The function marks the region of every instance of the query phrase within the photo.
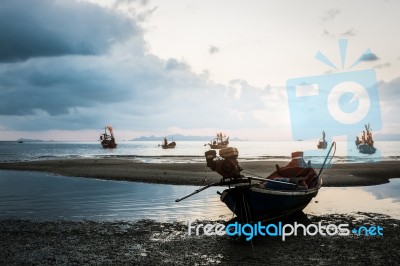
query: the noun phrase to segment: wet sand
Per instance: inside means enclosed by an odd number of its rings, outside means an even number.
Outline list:
[[[298,222],[306,225],[311,223],[336,224],[348,223],[352,228],[364,225],[383,226],[383,236],[359,236],[355,235],[341,236],[308,236],[300,235],[287,237],[286,242],[277,237],[255,237],[251,243],[242,239],[233,239],[227,236],[189,236],[187,232],[187,223],[161,223],[149,220],[144,220],[133,223],[127,222],[96,222],[5,220],[0,220],[0,265],[151,265],[311,265],[399,265],[400,228],[399,221],[380,215],[363,213],[354,216],[338,215],[295,218]],[[207,221],[197,221],[197,223],[207,223]]]
[[[216,173],[207,168],[206,163],[144,163],[133,160],[115,159],[65,159],[63,160],[51,160],[24,162],[8,163],[0,163],[0,169],[15,170],[40,171],[63,175],[114,180],[119,180],[166,184],[191,185],[203,185],[214,182],[219,181],[221,177]],[[382,161],[384,162],[371,163],[334,164],[332,168],[324,169],[323,176],[323,186],[359,186],[383,184],[389,182],[390,178],[400,178],[400,161]],[[260,161],[244,161],[239,163],[243,169],[243,174],[265,177],[275,170],[275,164],[282,166],[287,164],[284,162]]]

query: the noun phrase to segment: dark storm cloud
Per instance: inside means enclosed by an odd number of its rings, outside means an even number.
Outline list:
[[[18,64],[8,64],[0,70],[0,76],[2,80],[0,84],[0,115],[28,115],[35,114],[38,110],[43,111],[50,115],[61,115],[70,113],[72,108],[81,107],[97,107],[101,105],[119,103],[128,101],[135,102],[137,107],[139,101],[144,103],[156,94],[162,83],[166,86],[172,82],[162,75],[156,70],[161,68],[158,61],[145,58],[146,64],[139,67],[133,64],[93,57],[89,58],[83,57],[55,57],[37,59]],[[136,110],[143,113],[144,108]]]
[[[0,128],[25,131],[62,129],[70,130],[100,128],[109,122],[120,129],[151,130],[158,130],[173,126],[184,128],[220,127],[227,128],[252,128],[263,125],[254,116],[254,111],[265,108],[264,98],[269,91],[253,87],[242,80],[234,80],[227,86],[215,84],[208,80],[207,75],[196,75],[185,63],[172,58],[164,60],[147,52],[142,31],[132,18],[128,19],[119,12],[86,3],[70,1],[36,1],[32,7],[23,6],[34,1],[17,1],[0,3],[0,33],[8,37],[0,39]]]
[[[398,77],[388,82],[381,81],[378,85],[379,93],[380,106],[382,115],[382,119],[384,123],[384,127],[389,128],[397,129],[398,127],[399,119],[398,115],[400,112],[399,98],[400,96],[400,77]]]
[[[35,57],[69,55],[73,54],[86,55],[94,55],[101,54],[107,51],[114,42],[125,40],[135,34],[139,34],[140,30],[132,21],[108,10],[92,4],[72,1],[62,1],[40,0],[33,1],[15,0],[3,0],[0,4],[0,62],[13,62]]]
[[[69,108],[94,106],[98,103],[107,102],[112,103],[122,100],[123,96],[119,94],[112,94],[110,89],[111,85],[115,85],[115,81],[108,76],[101,75],[99,72],[80,70],[67,65],[63,65],[55,68],[53,70],[32,68],[28,66],[21,69],[15,69],[4,72],[1,76],[7,76],[6,82],[8,87],[1,87],[2,91],[0,101],[0,114],[5,115],[26,115],[33,114],[38,110],[44,111],[51,115],[69,114]]]
[[[167,60],[165,64],[165,69],[168,70],[188,70],[191,68],[188,65],[178,61],[179,60],[173,59],[175,58],[171,58]]]
[[[395,102],[397,103],[400,96],[400,77],[399,77],[395,79],[394,79],[389,82],[381,82],[379,85],[379,91],[382,103],[391,102]],[[398,115],[394,117],[398,118]]]

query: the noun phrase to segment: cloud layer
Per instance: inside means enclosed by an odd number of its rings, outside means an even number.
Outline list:
[[[73,1],[60,1],[42,0],[33,2],[29,1],[15,0],[5,0],[0,5],[0,30],[1,34],[0,45],[0,62],[10,62],[24,60],[35,57],[70,55],[97,55],[106,52],[114,42],[124,41],[134,35],[140,34],[140,30],[132,21],[92,4],[80,3]]]
[[[142,30],[133,19],[125,16],[117,11],[82,2],[39,0],[24,9],[20,7],[28,4],[24,1],[8,1],[0,3],[0,34],[5,37],[0,39],[0,125],[2,129],[23,131],[42,130],[67,130],[101,128],[105,124],[112,123],[116,128],[138,130],[162,130],[169,127],[192,128],[212,127],[223,128],[240,128],[244,127],[257,128],[266,121],[263,116],[270,89],[255,88],[241,80],[232,81],[229,86],[218,85],[209,81],[207,75],[197,75],[192,72],[189,66],[175,59],[163,60],[147,52]],[[212,52],[218,52],[216,46]]]
[[[139,23],[155,10],[137,12],[131,9],[127,14],[120,11],[121,5],[128,5],[129,1],[119,1],[115,6],[108,8],[79,1],[62,1],[38,0],[34,2],[18,0],[5,0],[0,3],[0,74],[0,129],[10,131],[83,130],[100,129],[107,124],[111,124],[118,130],[149,132],[163,132],[168,128],[178,128],[185,130],[218,128],[225,131],[266,132],[269,128],[271,134],[280,135],[290,132],[290,118],[285,87],[256,87],[242,79],[236,79],[224,85],[214,83],[209,79],[207,71],[200,75],[193,72],[188,64],[174,58],[162,59],[150,53],[143,36],[144,32]],[[398,122],[391,113],[396,104],[389,95],[396,95],[399,82],[395,81],[380,84],[385,106],[381,111],[390,118],[385,120],[395,129]],[[210,45],[208,52],[214,58],[219,57],[227,49]],[[327,12],[323,20],[333,20],[342,12],[336,8]],[[373,53],[359,60],[375,61],[380,59]],[[147,1],[138,1],[142,8],[147,7]],[[342,34],[351,35],[356,33],[352,29]],[[139,14],[137,18],[128,15]]]

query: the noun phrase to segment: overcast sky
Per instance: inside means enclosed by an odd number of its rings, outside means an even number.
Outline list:
[[[143,135],[161,135],[178,133],[190,135],[212,135],[217,131],[223,131],[232,136],[254,140],[293,139],[286,81],[295,78],[325,75],[350,71],[350,65],[360,59],[351,71],[374,69],[376,76],[382,125],[375,131],[386,134],[399,134],[400,58],[400,38],[397,27],[400,23],[400,2],[395,0],[367,1],[272,1],[256,0],[248,1],[206,0],[199,1],[181,0],[108,0],[54,1],[2,0],[0,7],[0,140],[13,140],[21,137],[60,140],[82,140],[95,141],[106,124],[112,124],[119,139],[130,139]],[[338,42],[339,38],[348,40],[346,57],[343,67]],[[318,52],[326,56],[336,69],[314,58]]]

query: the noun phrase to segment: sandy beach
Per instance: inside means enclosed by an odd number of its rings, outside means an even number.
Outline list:
[[[383,236],[360,236],[356,235],[338,236],[305,236],[301,234],[297,236],[289,236],[284,242],[278,237],[256,237],[251,242],[226,236],[188,236],[187,223],[162,223],[150,220],[143,220],[136,222],[93,222],[13,220],[0,220],[0,245],[3,249],[0,253],[0,264],[5,265],[144,265],[333,265],[398,265],[400,261],[398,247],[400,246],[399,221],[380,215],[364,213],[354,215],[304,216],[295,219],[302,224],[317,223],[349,224],[350,228],[368,224],[383,227]],[[207,221],[197,221],[197,223],[207,223]]]
[[[64,159],[62,160],[49,160],[25,162],[3,163],[0,164],[0,169],[15,170],[40,171],[63,175],[114,180],[120,180],[153,183],[185,185],[203,185],[220,180],[221,176],[207,168],[206,163],[144,163],[133,160],[119,159]],[[390,178],[400,178],[400,161],[381,161],[383,162],[371,163],[334,164],[332,168],[324,169],[323,176],[323,186],[359,186],[383,184],[389,182]],[[275,171],[275,164],[282,166],[286,164],[285,162],[262,161],[244,161],[239,163],[243,169],[243,174],[264,177]]]

